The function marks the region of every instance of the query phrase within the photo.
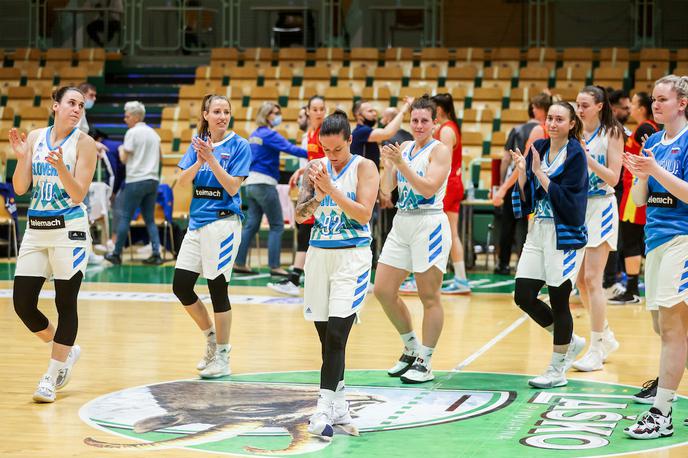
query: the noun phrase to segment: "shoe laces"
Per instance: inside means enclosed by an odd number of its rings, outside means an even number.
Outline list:
[[[38,386],[38,390],[41,391],[45,391],[51,393],[55,392],[55,386],[50,376],[48,375],[44,375],[39,382]]]

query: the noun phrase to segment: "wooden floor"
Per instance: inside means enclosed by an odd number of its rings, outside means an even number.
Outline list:
[[[0,329],[2,388],[0,392],[0,456],[58,456],[103,457],[118,456],[116,451],[95,449],[83,443],[88,436],[105,439],[106,434],[91,427],[79,418],[78,411],[87,402],[102,395],[134,386],[195,377],[195,365],[204,348],[204,339],[180,305],[172,302],[80,300],[79,308],[80,319],[78,342],[84,350],[70,385],[58,395],[58,402],[48,405],[33,404],[31,397],[37,382],[47,366],[49,348],[26,330],[14,313],[10,297],[5,294],[0,300]],[[528,319],[509,332],[503,332],[523,315],[513,304],[509,295],[476,294],[471,297],[447,297],[444,302],[445,320],[444,330],[433,359],[434,370],[451,370],[460,365],[463,370],[525,374],[540,374],[548,362],[551,349],[551,337]],[[300,305],[235,304],[231,342],[233,346],[231,360],[233,373],[270,372],[319,369],[320,352],[315,331],[310,323],[304,321]],[[638,385],[657,374],[660,341],[652,332],[649,314],[641,306],[609,307],[609,320],[621,345],[602,371],[589,374],[569,372],[570,378]],[[395,361],[401,351],[399,338],[374,298],[369,294],[362,316],[362,323],[354,328],[348,344],[347,369],[385,369]],[[82,291],[171,292],[170,285],[116,284],[86,283]],[[150,455],[156,457],[197,456],[196,452],[186,450],[130,451],[129,456]],[[265,287],[233,287],[231,295],[271,295]],[[679,457],[688,456],[688,445],[642,455]],[[576,333],[588,336],[588,316],[581,310],[575,320]],[[420,328],[421,307],[417,298],[408,298],[416,324]],[[41,299],[41,308],[52,320],[55,316],[52,299]],[[688,413],[683,410],[675,415],[675,429],[686,430],[681,421]],[[680,394],[688,395],[688,377],[684,377]],[[0,289],[10,290],[11,282],[0,282]],[[501,333],[501,340],[492,340]]]

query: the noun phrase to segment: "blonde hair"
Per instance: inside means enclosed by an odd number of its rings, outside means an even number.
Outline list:
[[[275,108],[280,106],[276,103],[270,102],[265,102],[259,109],[256,118],[256,123],[258,127],[266,126],[271,127],[269,122],[268,122],[267,118],[272,112]]]
[[[669,85],[674,92],[676,92],[677,96],[679,100],[683,98],[688,99],[688,76],[680,76],[672,74],[663,77],[656,81],[655,86],[662,84]],[[688,108],[683,112],[687,120],[688,118]]]

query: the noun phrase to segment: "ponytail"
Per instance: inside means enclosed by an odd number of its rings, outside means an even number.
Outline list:
[[[230,115],[231,113],[231,104],[229,100],[226,96],[213,94],[207,94],[203,99],[201,107],[200,119],[198,125],[198,136],[203,139],[209,138],[210,134],[207,120],[205,119],[204,114],[209,111],[210,106],[214,100],[223,100],[227,102],[230,108]]]

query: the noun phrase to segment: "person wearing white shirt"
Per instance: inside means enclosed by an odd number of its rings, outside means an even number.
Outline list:
[[[145,106],[136,100],[125,104],[125,114],[124,119],[129,129],[126,133],[123,144],[119,148],[119,158],[126,166],[126,176],[121,203],[121,217],[118,222],[117,239],[113,252],[106,255],[105,259],[114,264],[121,264],[121,252],[126,240],[130,222],[137,208],[140,208],[152,246],[152,255],[142,262],[157,265],[163,263],[160,254],[160,242],[157,227],[154,220],[154,212],[159,182],[159,170],[161,153],[160,138],[154,130],[143,122],[145,115]]]

